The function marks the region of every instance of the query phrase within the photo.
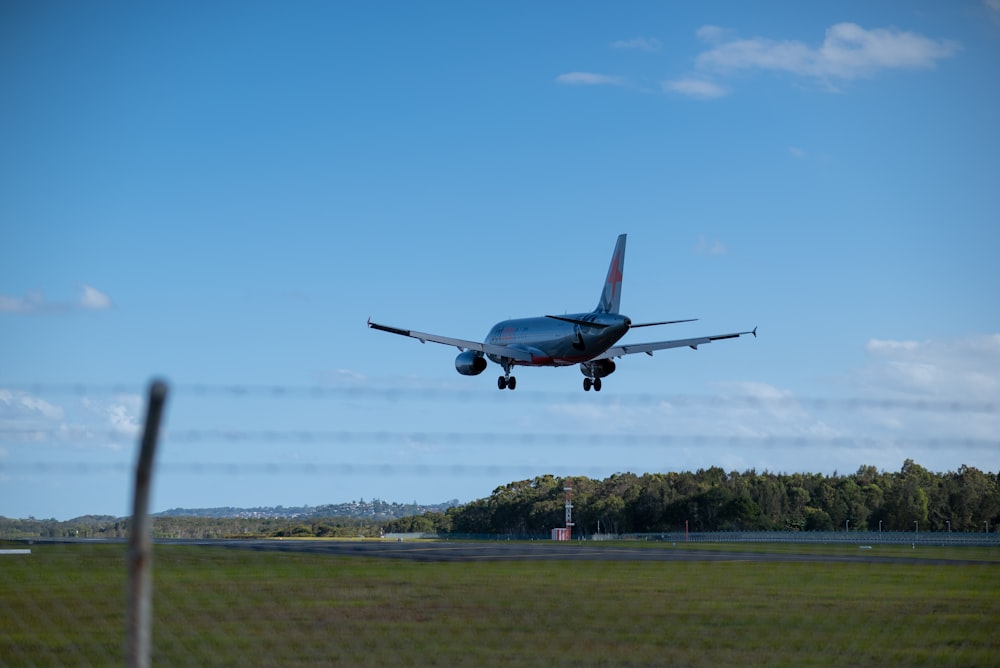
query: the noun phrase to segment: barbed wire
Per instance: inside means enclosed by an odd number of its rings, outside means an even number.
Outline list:
[[[773,435],[627,433],[407,431],[204,428],[166,428],[160,435],[164,442],[180,446],[194,445],[211,447],[232,444],[288,444],[327,447],[351,447],[361,445],[426,445],[453,447],[493,448],[551,446],[637,449],[658,447],[801,448],[961,448],[1000,451],[1000,438],[945,437]],[[735,405],[754,410],[795,407],[819,410],[867,410],[981,414],[1000,414],[1000,403],[992,401],[975,402],[959,400],[731,396],[627,394],[615,394],[612,400],[636,405],[669,405],[679,407]],[[194,474],[395,475],[534,475],[540,466],[496,463],[475,464],[333,463],[271,461],[267,462],[214,462],[163,463],[156,466],[161,472]],[[361,386],[209,384],[179,384],[171,388],[174,397],[342,400],[373,399],[384,401],[492,401],[496,392],[394,387],[384,388]],[[139,429],[100,429],[82,426],[34,427],[14,424],[7,428],[0,427],[0,441],[10,454],[39,443],[68,446],[134,444]],[[143,388],[135,384],[50,383],[0,383],[0,391],[81,396],[142,394]],[[0,461],[0,473],[124,473],[131,469],[126,462],[66,461]],[[529,392],[514,396],[531,401],[581,401],[580,393]],[[607,466],[576,470],[583,474],[605,475]]]
[[[540,466],[507,464],[362,464],[340,463],[276,462],[228,462],[214,463],[192,462],[157,463],[154,468],[160,473],[181,474],[201,474],[248,475],[257,474],[336,475],[371,474],[387,476],[400,475],[439,475],[457,477],[474,474],[485,474],[492,475],[505,474],[536,476]],[[93,462],[81,461],[37,462],[0,462],[0,473],[77,474],[112,473],[131,474],[134,468],[126,462]],[[577,467],[572,468],[582,474],[606,474],[607,467]]]
[[[300,430],[182,429],[165,429],[160,437],[165,442],[179,444],[201,444],[214,442],[337,445],[418,443],[460,446],[548,445],[582,447],[597,447],[614,446],[627,447],[723,445],[733,447],[805,447],[809,446],[848,447],[903,446],[928,448],[959,447],[978,449],[1000,449],[1000,440],[965,437],[882,437],[874,436],[758,435],[619,433],[527,432],[415,432]],[[120,430],[103,431],[84,428],[64,428],[55,429],[0,429],[0,441],[13,444],[46,442],[71,444],[88,443],[131,443],[137,436]]]
[[[622,393],[605,393],[613,400],[636,405],[671,405],[681,407],[704,405],[735,404],[751,408],[795,406],[817,410],[909,410],[921,412],[967,413],[1000,413],[1000,401],[972,401],[965,399],[947,399],[789,396],[769,397],[742,395],[717,395]],[[172,396],[249,398],[346,399],[372,398],[393,402],[402,400],[428,402],[444,400],[468,402],[493,400],[496,391],[475,391],[440,388],[302,385],[224,384],[193,383],[171,385]],[[75,395],[80,396],[142,394],[145,387],[132,383],[2,383],[0,389],[36,394]],[[579,401],[584,395],[579,392],[532,391],[505,395],[535,401]]]

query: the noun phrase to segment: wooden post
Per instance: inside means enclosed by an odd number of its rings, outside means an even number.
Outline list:
[[[152,583],[152,541],[149,517],[149,501],[153,464],[160,423],[168,390],[166,383],[156,379],[150,384],[147,411],[136,471],[132,519],[129,534],[129,571],[126,643],[126,665],[132,668],[149,668],[151,661]]]

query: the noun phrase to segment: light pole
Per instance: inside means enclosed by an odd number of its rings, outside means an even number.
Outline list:
[[[883,521],[881,520],[879,520],[879,531],[881,534],[882,530],[882,525]]]
[[[849,519],[845,521],[845,533],[848,532],[849,532]]]
[[[914,521],[915,527],[915,533],[919,532],[918,531],[918,521],[916,520]]]
[[[951,525],[950,520],[946,520],[947,526],[947,530],[949,534],[951,531]]]

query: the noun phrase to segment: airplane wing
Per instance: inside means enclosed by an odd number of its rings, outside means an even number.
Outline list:
[[[743,335],[752,334],[756,339],[757,333],[756,326],[754,330],[734,333],[668,341],[621,345],[610,348],[602,354],[594,358],[595,360],[617,358],[628,354],[645,353],[651,356],[654,351],[673,348],[688,347],[696,350],[698,346],[719,340],[737,338]]]
[[[457,347],[460,351],[474,350],[515,360],[526,362],[532,362],[532,354],[528,351],[510,347],[493,345],[484,343],[397,328],[373,322],[369,318],[368,323],[369,328],[418,339],[422,344],[428,341]]]

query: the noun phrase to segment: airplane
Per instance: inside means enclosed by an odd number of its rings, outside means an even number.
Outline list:
[[[369,328],[417,339],[423,343],[428,341],[457,347],[460,352],[455,361],[456,370],[462,375],[471,376],[480,375],[487,367],[487,359],[501,366],[505,374],[498,377],[498,389],[515,390],[517,382],[511,372],[515,366],[568,366],[578,364],[584,376],[583,391],[602,391],[602,378],[614,373],[616,366],[614,360],[630,354],[643,353],[652,356],[654,351],[673,348],[688,347],[697,350],[698,346],[720,340],[737,338],[749,334],[757,337],[757,328],[748,331],[650,343],[615,345],[630,329],[695,321],[696,319],[662,321],[636,324],[619,312],[627,234],[621,234],[618,238],[597,307],[592,312],[559,316],[550,315],[501,321],[493,326],[483,342],[478,342],[403,329],[368,321]]]

